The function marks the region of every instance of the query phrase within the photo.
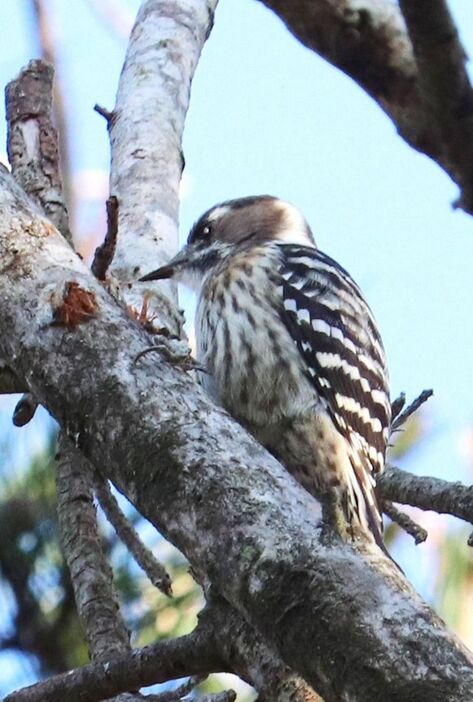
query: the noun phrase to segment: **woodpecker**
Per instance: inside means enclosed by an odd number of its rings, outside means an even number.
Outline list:
[[[198,295],[195,327],[198,364],[206,370],[200,379],[208,393],[261,442],[311,494],[321,500],[336,493],[348,532],[355,541],[358,535],[366,535],[382,548],[382,517],[375,493],[376,476],[383,470],[391,416],[385,353],[374,317],[358,286],[344,268],[317,248],[310,226],[294,206],[274,197],[265,195],[226,201],[206,211],[192,228],[186,246],[166,265],[144,276],[141,281],[173,278],[195,289]]]

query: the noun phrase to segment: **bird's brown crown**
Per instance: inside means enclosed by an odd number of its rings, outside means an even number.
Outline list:
[[[226,201],[219,204],[206,211],[192,228],[188,238],[188,245],[201,243],[206,244],[218,241],[228,244],[240,244],[247,241],[253,244],[258,244],[273,240],[289,241],[293,244],[294,238],[300,238],[300,243],[313,244],[313,237],[310,228],[301,213],[293,206],[275,197],[268,195],[262,195]]]

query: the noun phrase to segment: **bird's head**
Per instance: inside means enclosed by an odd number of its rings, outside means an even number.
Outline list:
[[[180,252],[165,265],[141,278],[141,282],[169,278],[173,278],[195,288],[199,287],[206,276],[214,271],[223,259],[246,248],[272,242],[290,243],[308,246],[314,246],[313,236],[309,226],[299,210],[290,204],[269,195],[264,195],[230,200],[219,204],[206,211],[191,229],[187,242]]]

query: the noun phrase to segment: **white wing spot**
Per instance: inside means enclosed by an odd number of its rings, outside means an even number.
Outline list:
[[[297,313],[297,308],[295,300],[291,298],[288,298],[284,300],[284,308],[288,311],[292,311]]]
[[[382,405],[385,408],[387,404],[387,400],[386,393],[382,391],[375,389],[371,391],[371,396],[374,403]]]
[[[311,320],[309,312],[306,308],[300,308],[297,312],[298,322],[304,321],[310,324]]]
[[[330,336],[331,336],[331,331],[332,327],[327,323],[323,320],[318,319],[314,319],[312,322],[312,326],[314,330],[314,331],[325,334],[325,335]]]

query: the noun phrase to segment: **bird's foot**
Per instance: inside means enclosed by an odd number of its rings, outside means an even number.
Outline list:
[[[185,371],[198,371],[205,372],[205,369],[198,365],[196,361],[191,355],[190,350],[185,341],[177,338],[167,337],[163,335],[158,336],[157,343],[144,349],[138,353],[133,362],[137,363],[142,357],[151,352],[158,352],[167,362],[180,368]]]

